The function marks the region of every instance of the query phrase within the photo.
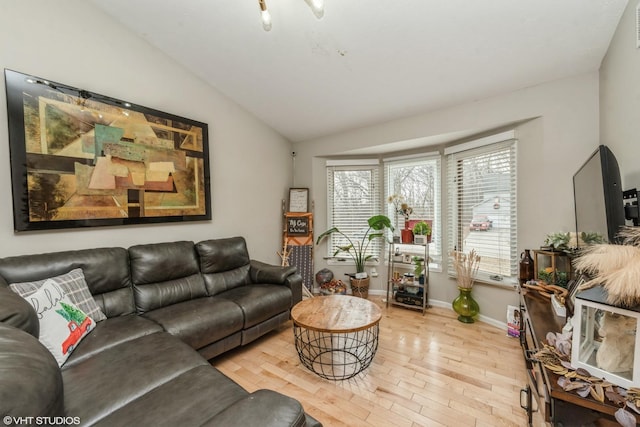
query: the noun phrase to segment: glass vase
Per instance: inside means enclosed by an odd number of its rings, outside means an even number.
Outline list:
[[[464,323],[475,323],[474,317],[479,313],[479,305],[473,298],[471,294],[471,288],[466,288],[458,287],[459,291],[458,297],[453,301],[452,306],[453,310],[459,315],[458,320]]]

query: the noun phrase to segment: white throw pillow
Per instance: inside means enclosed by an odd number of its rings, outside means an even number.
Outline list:
[[[107,319],[106,317],[95,302],[86,282],[82,269],[76,268],[65,274],[38,281],[17,283],[10,284],[10,288],[21,296],[26,299],[27,297],[35,292],[43,285],[46,280],[52,280],[58,284],[61,288],[69,297],[72,302],[97,322]]]
[[[77,345],[95,326],[95,322],[85,313],[72,303],[68,296],[59,284],[52,280],[46,280],[38,290],[24,299],[34,307],[38,317],[40,326],[39,340],[54,356],[61,367]]]

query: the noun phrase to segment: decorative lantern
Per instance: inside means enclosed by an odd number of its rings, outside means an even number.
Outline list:
[[[640,307],[624,308],[607,304],[606,299],[606,291],[600,286],[579,292],[576,296],[573,321],[573,334],[571,363],[573,367],[586,369],[593,376],[603,378],[621,387],[628,388],[640,386],[640,343],[637,333],[640,316]]]

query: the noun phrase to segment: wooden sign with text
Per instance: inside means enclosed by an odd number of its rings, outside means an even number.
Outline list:
[[[310,234],[309,225],[309,216],[287,216],[286,220],[287,222],[287,235],[292,236],[306,236]]]

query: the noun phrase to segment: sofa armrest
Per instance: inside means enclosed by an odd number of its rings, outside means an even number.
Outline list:
[[[25,331],[37,338],[39,335],[39,321],[36,313],[32,306],[23,298],[8,288],[0,284],[0,323],[4,323]]]
[[[303,409],[300,403],[296,400],[271,390],[260,389],[231,405],[204,424],[207,426],[227,426],[231,425],[246,426],[277,427],[306,427],[306,417]]]
[[[302,300],[302,276],[296,272],[297,268],[294,266],[278,266],[265,263],[255,260],[250,260],[250,278],[253,283],[258,283],[277,284],[286,286],[290,288],[292,292],[292,306],[296,304]]]
[[[290,275],[295,273],[298,269],[294,266],[278,266],[269,264],[255,260],[251,260],[250,265],[250,274],[252,282],[255,283],[284,284],[285,279]]]
[[[63,382],[61,372],[53,355],[34,337],[23,331],[4,324],[0,324],[0,387],[0,416],[5,417],[59,417],[65,415],[64,404]],[[22,423],[4,421],[4,425],[17,425]]]

